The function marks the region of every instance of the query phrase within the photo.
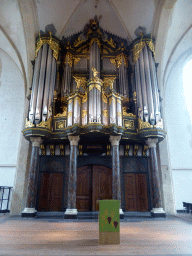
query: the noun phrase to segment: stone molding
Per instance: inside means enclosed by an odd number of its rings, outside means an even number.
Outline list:
[[[42,138],[40,137],[31,137],[30,140],[32,142],[32,146],[35,147],[39,147],[40,149],[40,145],[42,142]]]
[[[111,135],[109,139],[110,143],[111,141],[111,146],[119,146],[119,143],[121,138],[120,134],[119,136],[113,136]]]
[[[166,212],[162,209],[164,208],[153,208],[151,211],[151,212],[157,214],[164,213]]]
[[[77,209],[66,209],[65,214],[66,215],[77,215],[78,213]]]
[[[70,142],[70,146],[78,146],[78,143],[80,139],[80,136],[73,136],[69,135],[68,138]]]
[[[148,138],[148,140],[146,142],[149,148],[156,148],[156,144],[158,143],[158,139],[156,138],[157,139]]]
[[[24,213],[29,213],[27,214],[36,213],[37,212],[35,208],[26,208],[21,212]]]

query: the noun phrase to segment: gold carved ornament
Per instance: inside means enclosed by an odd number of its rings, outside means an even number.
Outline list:
[[[134,149],[133,154],[135,156],[137,156],[138,151],[139,147],[138,145],[134,145]]]
[[[116,65],[118,69],[122,64],[123,59],[124,60],[125,66],[128,67],[128,58],[124,53],[120,53],[122,54],[115,56],[117,57],[111,58],[110,59],[111,63],[115,65],[115,67]]]
[[[57,121],[56,124],[56,129],[64,129],[66,126],[66,121],[65,120],[63,121]]]
[[[31,121],[27,119],[29,118],[26,118],[25,127],[26,128],[31,128],[36,126],[30,122]]]
[[[40,145],[41,153],[42,155],[46,155],[46,152],[45,145],[43,144]]]
[[[149,122],[145,122],[139,118],[138,119],[138,128],[139,130],[149,128],[153,128],[153,127]]]
[[[114,48],[116,47],[116,45],[113,39],[111,37],[109,41],[108,39],[103,41],[107,42],[112,48]]]
[[[54,37],[53,39],[50,31],[50,37],[39,37],[39,41],[38,39],[35,52],[35,56],[36,58],[39,50],[40,50],[43,45],[47,43],[50,47],[53,52],[53,55],[57,62],[60,48],[59,43],[56,41],[55,41]]]
[[[108,118],[108,110],[103,110],[102,112],[105,117]]]
[[[145,42],[141,40],[140,42],[133,46],[133,50],[132,48],[133,54],[133,62],[135,63],[139,58],[140,53],[144,47],[145,46]]]
[[[155,49],[152,39],[152,37],[150,41],[143,41],[143,38],[141,38],[140,42],[134,45],[132,50],[133,52],[133,62],[135,63],[139,58],[140,53],[146,44],[148,46],[153,53],[153,54],[155,58]]]
[[[144,145],[143,150],[143,156],[147,156],[148,145]]]
[[[107,97],[103,91],[102,93],[102,98],[103,102],[107,104]]]
[[[124,127],[127,129],[134,129],[135,128],[134,125],[134,121],[130,120],[132,121],[128,120],[124,120]]]
[[[73,101],[73,99],[69,99],[71,100],[68,100],[68,105],[70,105]]]
[[[65,59],[65,64],[67,64],[67,61],[71,68],[72,68],[73,65],[73,61],[75,66],[81,59],[80,57],[76,57],[76,56],[68,52],[67,53]]]
[[[82,98],[82,104],[87,102],[87,92],[86,90]]]
[[[65,148],[63,144],[61,144],[59,145],[60,149],[60,155],[65,155]]]
[[[77,95],[74,99],[74,107],[78,101],[79,105],[80,107],[81,105],[81,98],[78,96]]]
[[[59,113],[53,117],[66,117],[67,115],[67,106],[64,106],[63,108],[63,112],[61,113]]]
[[[109,100],[109,107],[111,104],[113,100],[114,104],[115,105],[116,105],[116,101],[114,97],[110,97]]]
[[[51,146],[50,144],[50,149],[51,155],[55,155],[55,149],[53,143]]]
[[[121,118],[122,118],[122,112],[117,112],[117,116]]]
[[[84,42],[86,41],[84,40],[79,37],[78,37],[75,41],[73,45],[75,46],[73,47],[77,47]]]
[[[124,107],[122,108],[123,112],[123,116],[127,117],[131,117],[135,118],[136,116],[132,113],[127,113],[126,109],[127,111],[126,107]]]
[[[101,43],[99,39],[97,38],[92,38],[90,42],[89,43],[89,49],[90,49],[92,44],[95,42],[98,44],[100,51],[101,49]]]
[[[84,118],[87,114],[87,110],[82,110],[82,118]]]
[[[109,85],[111,90],[112,88],[113,90],[113,84],[116,78],[117,77],[104,77],[104,86],[105,90]]]
[[[37,127],[46,128],[47,129],[51,129],[51,126],[52,118],[49,118],[49,119],[45,121],[41,121],[40,123],[35,126]]]
[[[81,86],[85,91],[86,87],[86,77],[73,76],[73,77],[75,80],[77,84],[76,88],[79,89],[80,87]]]
[[[130,145],[126,145],[125,148],[125,156],[129,156]]]
[[[154,128],[158,128],[163,129],[163,119],[160,120],[160,122],[159,120],[155,126],[154,124]]]
[[[68,117],[69,119],[72,115],[72,111],[69,111],[68,113]]]

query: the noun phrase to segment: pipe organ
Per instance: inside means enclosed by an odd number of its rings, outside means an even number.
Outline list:
[[[57,139],[65,137],[69,134],[84,134],[94,131],[100,132],[103,134],[122,134],[122,138],[133,140],[133,139],[144,140],[151,136],[156,136],[160,139],[164,138],[163,124],[160,111],[160,104],[155,63],[153,38],[141,36],[130,45],[128,45],[125,39],[112,35],[100,28],[97,20],[91,20],[83,32],[70,38],[64,38],[60,41],[51,35],[43,36],[37,40],[36,55],[29,108],[29,112],[24,133],[27,139],[36,133],[41,134],[47,141],[51,137]]]
[[[83,31],[69,37],[59,40],[50,34],[41,36],[37,40],[35,64],[30,98],[28,115],[23,133],[25,138],[33,142],[32,150],[36,157],[31,160],[31,176],[28,189],[28,198],[34,197],[33,187],[37,174],[32,161],[38,158],[38,147],[44,156],[45,152],[45,147],[49,145],[51,154],[54,155],[54,148],[59,145],[62,157],[65,153],[65,146],[70,146],[69,165],[67,174],[69,178],[68,191],[68,202],[65,215],[77,216],[76,201],[76,175],[78,147],[80,156],[89,155],[91,148],[96,148],[96,153],[108,157],[112,153],[112,198],[121,200],[119,143],[125,150],[124,156],[129,157],[130,145],[133,150],[133,156],[136,157],[139,148],[143,148],[143,157],[147,157],[147,150],[150,149],[150,158],[152,169],[150,176],[152,203],[154,209],[158,208],[157,212],[153,209],[153,214],[160,214],[164,216],[162,205],[156,151],[156,144],[165,138],[166,133],[163,128],[156,71],[154,46],[152,37],[142,35],[130,44],[124,39],[111,34],[100,27],[96,17],[86,25]],[[126,168],[134,170],[129,159],[122,158],[123,168],[127,180],[130,176]],[[28,209],[36,209],[28,202],[23,214],[31,214]],[[149,160],[145,159],[146,165]]]

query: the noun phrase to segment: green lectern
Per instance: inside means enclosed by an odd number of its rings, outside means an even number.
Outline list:
[[[120,242],[120,215],[119,217],[120,201],[118,200],[100,200],[99,203],[99,244],[119,244]]]

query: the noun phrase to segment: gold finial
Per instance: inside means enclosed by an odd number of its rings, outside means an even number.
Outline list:
[[[96,78],[98,78],[97,74],[100,72],[96,71],[96,69],[94,68],[92,68],[93,73],[93,77]]]

